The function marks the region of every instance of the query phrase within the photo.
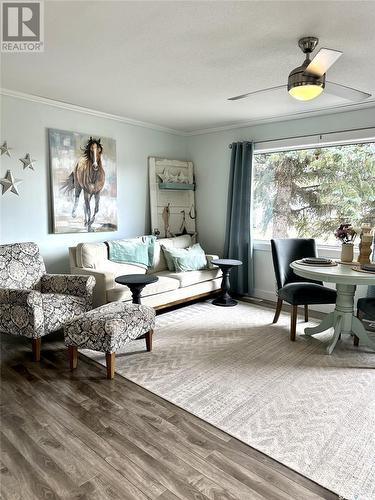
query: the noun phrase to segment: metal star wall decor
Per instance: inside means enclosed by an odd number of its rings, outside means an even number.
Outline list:
[[[33,160],[28,152],[25,156],[26,157],[18,159],[22,162],[23,166],[23,169],[29,168],[32,170],[34,170],[34,164],[36,161],[34,158]]]
[[[0,147],[1,153],[1,157],[4,154],[8,156],[9,157],[11,157],[10,150],[12,149],[7,146],[7,141],[4,141],[3,145]]]
[[[12,172],[8,169],[5,177],[0,179],[0,183],[2,186],[2,192],[3,196],[8,190],[13,193],[17,195],[19,195],[18,188],[17,190],[17,185],[23,181],[20,179],[14,178]]]

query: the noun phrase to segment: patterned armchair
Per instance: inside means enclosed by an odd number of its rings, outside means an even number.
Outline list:
[[[0,333],[24,336],[32,339],[33,356],[35,361],[40,361],[41,337],[62,327],[65,322],[91,309],[93,289],[95,285],[95,280],[94,276],[46,274],[43,259],[36,244],[28,242],[4,245],[0,245]]]

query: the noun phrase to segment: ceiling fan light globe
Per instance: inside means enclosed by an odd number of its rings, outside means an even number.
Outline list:
[[[305,84],[303,85],[299,85],[292,87],[288,90],[289,94],[294,98],[301,101],[308,101],[316,98],[322,93],[323,89],[323,85],[311,84]]]
[[[317,98],[322,92],[325,86],[325,75],[317,76],[306,72],[306,67],[309,63],[308,57],[301,66],[296,68],[289,74],[288,81],[288,93],[294,98],[301,101],[308,101]]]

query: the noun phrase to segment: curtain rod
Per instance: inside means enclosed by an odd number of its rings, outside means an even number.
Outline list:
[[[358,131],[365,130],[371,130],[375,128],[375,127],[364,127],[362,128],[348,129],[344,130],[334,131],[321,133],[311,134],[296,136],[285,137],[274,139],[256,141],[252,142],[255,144],[264,143],[274,142],[292,139],[304,138],[308,137],[319,136],[321,139],[323,135],[327,135],[341,133]],[[229,144],[229,148],[232,149],[232,144]]]

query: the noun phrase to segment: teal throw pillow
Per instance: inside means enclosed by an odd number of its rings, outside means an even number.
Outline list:
[[[117,240],[108,241],[107,243],[109,251],[109,260],[121,263],[131,263],[143,265],[147,267],[151,267],[153,263],[155,242],[156,238],[153,236],[145,236],[139,239]]]
[[[173,248],[167,248],[163,245],[162,247],[169,271],[182,272],[197,270],[207,268],[207,261],[204,250],[202,248],[198,243],[192,246],[185,249]]]
[[[163,252],[166,262],[167,266],[169,271],[175,271],[175,269],[173,261],[173,257],[171,253],[172,250],[175,250],[172,248],[166,247],[163,245],[161,245],[161,248]],[[177,249],[180,250],[182,249]]]

